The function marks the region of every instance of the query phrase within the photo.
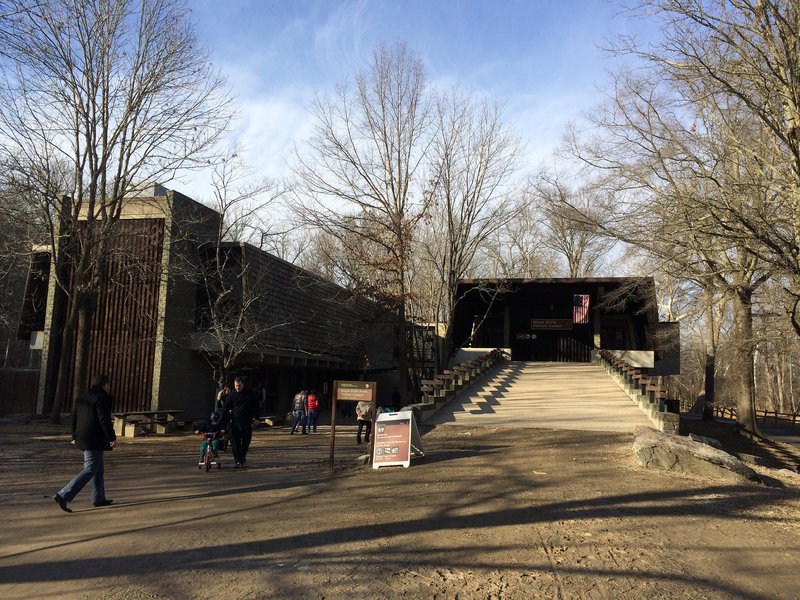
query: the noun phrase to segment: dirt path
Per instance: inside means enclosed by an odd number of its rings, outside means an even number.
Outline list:
[[[223,469],[206,474],[193,467],[199,441],[190,435],[125,441],[107,458],[107,490],[115,505],[98,510],[90,506],[88,489],[75,498],[73,515],[62,513],[49,497],[80,468],[80,455],[68,447],[64,429],[43,425],[26,428],[0,427],[3,443],[0,549],[0,596],[4,598],[204,598],[296,598],[325,599],[393,598],[501,599],[516,598],[746,598],[800,598],[800,488],[776,489],[644,470],[632,459],[630,434],[447,426],[422,429],[426,460],[409,468],[352,468],[358,451],[351,432],[338,427],[336,473],[328,474],[328,434],[289,436],[286,428],[257,431],[245,470]]]

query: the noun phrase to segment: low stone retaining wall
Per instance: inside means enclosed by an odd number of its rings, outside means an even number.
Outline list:
[[[626,394],[640,407],[657,430],[670,434],[678,434],[680,419],[679,412],[670,410],[678,404],[668,397],[666,388],[658,384],[657,379],[648,375],[640,369],[631,366],[608,350],[600,350],[600,356],[601,362],[609,374]]]

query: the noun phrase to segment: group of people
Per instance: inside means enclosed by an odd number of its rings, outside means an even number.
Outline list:
[[[73,512],[68,506],[87,483],[91,482],[91,499],[94,507],[109,506],[113,501],[105,496],[103,453],[116,447],[116,441],[111,410],[113,399],[110,393],[110,384],[106,375],[97,375],[92,378],[90,389],[76,399],[71,425],[72,439],[71,443],[83,451],[84,467],[69,483],[53,496],[53,500],[64,512]],[[197,426],[196,433],[207,432],[229,433],[235,468],[245,467],[254,424],[258,419],[261,404],[253,391],[245,387],[243,377],[235,377],[233,391],[226,387],[218,394],[215,409],[208,420]],[[317,432],[321,397],[314,391],[301,390],[293,398],[293,421],[290,433],[294,433],[299,427],[302,433]],[[365,442],[370,442],[373,414],[373,406],[371,402],[359,402],[356,406],[357,427],[356,442],[361,445],[363,432]],[[218,436],[211,441],[212,451],[216,456],[219,449]],[[205,455],[207,442],[205,438],[201,447],[201,456]]]
[[[293,397],[292,413],[293,421],[290,434],[294,434],[299,425],[303,435],[312,432],[316,433],[318,424],[320,404],[320,398],[316,391],[301,390]]]
[[[197,426],[196,433],[217,431],[221,433],[228,430],[232,452],[236,468],[245,467],[247,460],[247,453],[251,442],[253,426],[258,420],[260,409],[260,401],[251,389],[245,387],[244,377],[235,377],[234,382],[234,390],[230,390],[226,385],[217,397],[217,407],[209,420]],[[201,445],[201,454],[205,454],[205,447]],[[218,449],[213,447],[212,440],[212,451],[216,453]]]
[[[293,398],[291,435],[299,428],[302,434],[317,432],[317,428],[320,405],[320,398],[315,391],[300,390]],[[363,401],[356,404],[357,431],[356,438],[357,445],[362,443],[362,431],[364,434],[364,442],[369,443],[372,426],[373,412],[373,404],[368,401]]]
[[[91,501],[95,507],[109,506],[114,501],[106,497],[104,485],[104,452],[111,450],[116,446],[116,436],[113,425],[112,410],[113,399],[110,393],[110,383],[106,375],[94,375],[89,390],[76,399],[71,422],[72,444],[83,451],[84,467],[75,477],[53,496],[55,503],[65,512],[72,513],[68,505],[87,484],[91,481]],[[219,407],[212,415],[208,422],[200,427],[223,431],[228,428],[235,465],[238,469],[244,466],[252,436],[253,423],[258,419],[260,407],[258,400],[251,390],[244,387],[244,378],[238,377],[234,380],[234,389],[223,398]],[[218,448],[212,446],[212,451],[217,452]]]

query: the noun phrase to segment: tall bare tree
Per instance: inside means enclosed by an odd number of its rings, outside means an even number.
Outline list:
[[[459,279],[469,276],[475,267],[476,257],[493,235],[507,225],[517,212],[515,183],[514,179],[521,142],[502,121],[502,109],[500,104],[474,100],[457,89],[453,89],[440,97],[437,103],[437,134],[431,147],[429,160],[432,184],[431,207],[421,225],[424,230],[418,237],[417,261],[425,263],[427,272],[431,278],[424,298],[418,297],[416,302],[427,301],[427,308],[422,310],[428,321],[445,324],[444,352],[440,353],[438,367],[442,368],[452,349],[451,330],[453,310],[458,301],[457,286]]]
[[[42,0],[37,2],[7,1],[0,22],[0,168],[5,183],[43,212],[54,262],[51,272],[68,298],[68,310],[62,335],[58,381],[53,397],[44,399],[56,421],[68,396],[70,366],[75,365],[75,386],[86,383],[80,345],[89,324],[92,296],[104,284],[102,264],[122,214],[126,196],[140,182],[168,182],[177,170],[206,161],[213,146],[229,119],[229,102],[220,76],[213,70],[208,55],[197,41],[186,4],[172,0],[108,0],[85,2],[78,0]]]
[[[563,275],[563,268],[559,261],[557,253],[545,244],[545,232],[542,218],[529,193],[524,191],[516,200],[517,208],[514,212],[515,216],[499,230],[495,232],[481,249],[478,263],[476,267],[476,276],[484,277],[521,278],[549,278]]]
[[[791,279],[786,288],[800,299],[800,112],[800,0],[729,0],[725,2],[701,1],[649,0],[637,3],[638,13],[648,18],[659,18],[664,26],[665,39],[644,47],[632,39],[623,39],[613,50],[641,59],[667,77],[683,84],[698,106],[714,119],[716,129],[725,140],[729,150],[759,169],[759,179],[747,181],[750,203],[708,202],[708,213],[719,235],[726,235],[787,273]],[[759,126],[758,135],[742,135],[741,114]],[[800,333],[800,321],[795,321],[795,328]]]
[[[588,184],[576,189],[562,181],[556,174],[541,173],[531,182],[534,190],[532,194],[541,218],[544,233],[543,240],[544,245],[562,256],[567,263],[567,277],[588,277],[597,275],[617,241],[614,237],[608,236],[598,224],[603,224],[605,217],[611,214],[608,205],[610,198],[600,189]]]
[[[632,38],[623,38],[612,50],[639,59],[660,79],[671,82],[673,92],[683,100],[683,115],[693,111],[703,116],[696,122],[698,137],[719,140],[713,155],[683,156],[693,163],[694,177],[702,186],[697,192],[705,214],[693,223],[697,231],[714,237],[729,255],[741,257],[740,268],[728,281],[737,330],[734,371],[740,379],[738,404],[740,425],[757,434],[753,405],[753,350],[755,346],[752,318],[753,287],[764,281],[765,273],[751,257],[770,263],[785,273],[786,290],[800,300],[800,229],[800,71],[800,2],[796,0],[746,0],[714,1],[645,0],[637,3],[634,13],[661,20],[663,37],[645,45]],[[800,326],[795,319],[795,329],[800,333]]]
[[[572,135],[572,150],[587,163],[608,175],[605,183],[614,198],[615,217],[607,220],[612,234],[671,265],[670,270],[682,270],[684,278],[699,282],[708,295],[710,309],[714,294],[722,294],[732,302],[736,334],[733,354],[738,381],[737,404],[739,425],[751,433],[759,434],[755,417],[752,373],[754,340],[752,328],[752,297],[770,274],[757,250],[745,242],[743,225],[730,214],[734,209],[745,213],[773,177],[759,158],[743,154],[731,147],[737,139],[763,136],[763,128],[737,101],[711,108],[698,101],[697,90],[663,71],[657,76],[639,77],[624,71],[615,79],[615,89],[609,103],[592,115],[599,132],[596,136]],[[712,367],[709,363],[706,394],[708,401],[713,392]],[[721,206],[730,207],[726,218],[716,208]],[[588,222],[592,217],[584,211]]]
[[[266,216],[287,191],[284,182],[267,178],[254,178],[235,149],[216,164],[211,177],[213,199],[207,203],[219,216],[216,234],[205,241],[187,245],[198,254],[188,259],[191,270],[186,276],[199,279],[201,298],[199,304],[197,347],[211,367],[219,387],[230,384],[229,373],[242,353],[262,351],[266,348],[264,340],[270,332],[286,324],[271,313],[264,298],[268,296],[274,283],[260,266],[257,250],[269,245],[268,239],[272,225]]]
[[[342,246],[364,269],[357,273],[356,290],[384,303],[395,315],[396,344],[402,398],[407,392],[408,360],[406,314],[411,291],[408,286],[412,241],[418,221],[426,212],[428,201],[423,176],[424,160],[431,141],[431,107],[425,84],[425,72],[421,60],[400,42],[390,47],[381,44],[374,50],[370,67],[355,77],[355,85],[341,84],[333,97],[317,95],[311,109],[316,122],[315,130],[304,153],[297,152],[296,172],[302,191],[298,196],[299,214],[307,224],[336,238]]]

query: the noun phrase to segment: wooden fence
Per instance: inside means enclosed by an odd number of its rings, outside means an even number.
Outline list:
[[[764,424],[771,424],[791,426],[800,426],[800,414],[783,413],[776,411],[756,410],[756,419]],[[737,416],[736,408],[721,406],[713,406],[713,413],[715,417],[728,418],[735,420]]]

